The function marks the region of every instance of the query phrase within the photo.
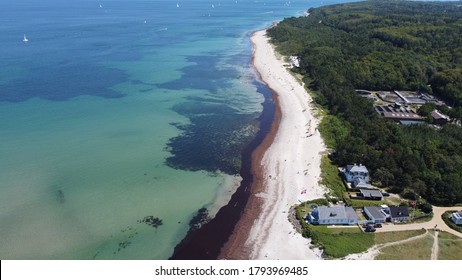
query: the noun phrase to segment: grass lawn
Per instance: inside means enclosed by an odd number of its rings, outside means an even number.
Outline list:
[[[449,233],[445,232],[440,232],[438,241],[439,243],[439,250],[438,259],[441,260],[462,260],[462,239]]]
[[[388,232],[376,233],[375,236],[375,243],[378,244],[383,244],[407,239],[416,236],[421,235],[425,233],[425,230],[410,230],[408,231],[404,231]]]
[[[350,254],[363,252],[365,251],[374,245],[374,234],[363,233],[358,227],[348,228],[329,228],[326,226],[310,226],[313,234],[312,239],[315,244],[323,248],[325,257],[336,258],[341,258]]]
[[[401,204],[401,203],[405,201],[399,198],[393,197],[384,197],[384,199],[382,200],[374,200],[354,199],[349,199],[348,197],[348,202],[350,206],[355,207],[376,206],[380,206],[384,204],[388,205],[389,206],[397,206]]]
[[[360,228],[357,226],[348,227],[336,226],[324,226],[318,225],[320,226],[313,226],[316,232],[326,234],[336,234],[349,233],[360,233],[362,232]]]
[[[386,204],[388,204],[383,201],[371,200],[370,200],[350,199],[349,198],[348,203],[351,207],[358,208],[360,208],[368,206],[376,206],[380,207],[381,205]]]
[[[434,239],[432,235],[428,235],[424,237],[416,240],[393,246],[386,247],[380,250],[380,254],[374,259],[378,260],[431,260],[431,253]]]
[[[406,201],[394,195],[392,196],[386,197],[385,196],[382,204],[384,204],[396,206],[400,205],[403,201],[404,202]]]

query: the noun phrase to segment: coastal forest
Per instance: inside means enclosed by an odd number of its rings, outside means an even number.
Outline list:
[[[392,192],[404,194],[410,198],[422,197],[434,205],[453,205],[462,203],[462,129],[459,124],[462,117],[462,2],[369,1],[343,4],[310,9],[304,17],[286,19],[268,30],[268,34],[280,53],[287,55],[296,55],[300,57],[300,67],[292,70],[302,75],[305,83],[314,94],[315,102],[325,108],[328,114],[323,120],[320,129],[328,146],[333,149],[331,158],[339,166],[354,163],[361,163],[367,166],[375,183],[388,188]],[[445,101],[448,106],[438,106],[439,110],[450,116],[454,121],[438,127],[429,124],[405,126],[383,118],[374,110],[372,101],[358,96],[354,89],[379,90],[416,90],[435,95]],[[428,114],[428,108],[437,106],[429,103],[418,111]]]

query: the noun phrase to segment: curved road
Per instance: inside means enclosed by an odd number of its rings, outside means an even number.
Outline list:
[[[445,231],[462,238],[462,233],[456,231],[447,226],[441,217],[444,212],[449,211],[462,211],[462,207],[439,207],[433,206],[433,216],[432,220],[423,223],[401,224],[383,224],[383,228],[377,228],[377,232],[403,231],[408,230],[418,230],[423,228],[428,229],[435,229],[435,224],[437,229]]]

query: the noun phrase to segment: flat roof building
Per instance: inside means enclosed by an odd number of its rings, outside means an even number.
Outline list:
[[[376,200],[381,200],[383,199],[383,195],[382,194],[379,190],[367,189],[360,189],[361,197],[362,195],[365,199]]]
[[[420,116],[410,109],[408,108],[397,105],[393,106],[389,105],[376,105],[374,107],[377,113],[384,117],[384,118],[392,120],[397,122],[404,121],[422,121],[423,117]]]
[[[407,120],[412,120],[416,121],[419,120],[423,120],[423,118],[417,114],[415,113],[397,112],[383,112],[382,115],[384,118],[389,119],[396,121]]]

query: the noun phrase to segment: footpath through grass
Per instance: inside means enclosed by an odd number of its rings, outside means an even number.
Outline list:
[[[402,244],[398,244],[393,246],[386,247],[380,250],[380,254],[374,259],[379,260],[431,260],[431,254],[434,238],[431,234],[427,235],[427,236],[408,242]]]
[[[375,236],[375,244],[382,244],[389,243],[397,241],[404,240],[420,235],[424,234],[426,231],[423,229],[419,230],[400,231],[392,232],[386,232],[376,233]]]

